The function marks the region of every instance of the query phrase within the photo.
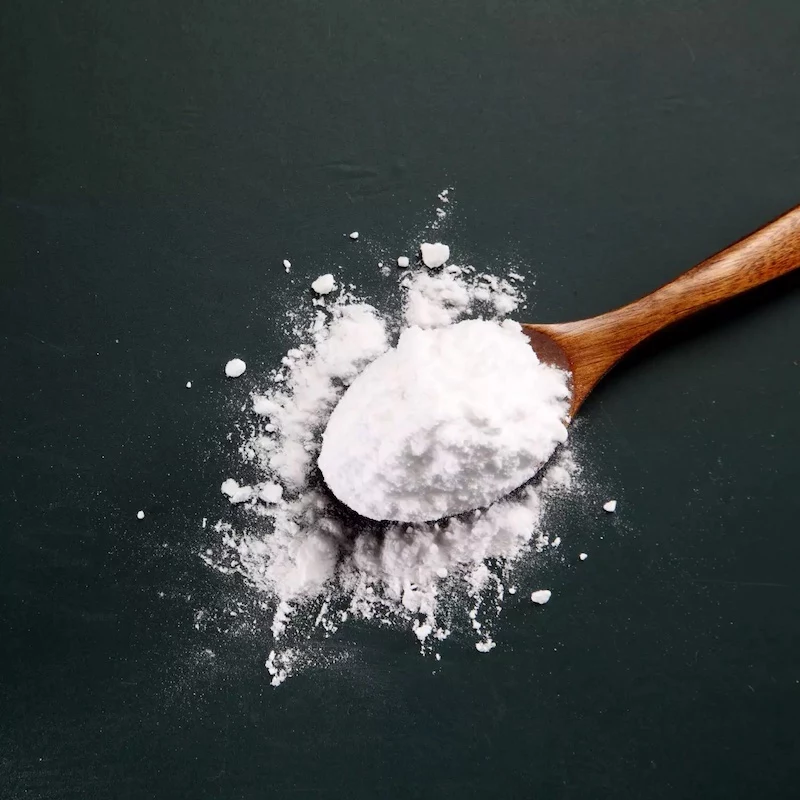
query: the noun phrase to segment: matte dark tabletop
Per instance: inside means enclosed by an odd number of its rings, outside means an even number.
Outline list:
[[[201,564],[199,517],[224,513],[218,489],[234,458],[226,438],[245,392],[225,383],[221,367],[235,350],[255,372],[273,367],[288,344],[279,319],[293,291],[279,262],[291,253],[297,287],[335,263],[368,293],[389,292],[385,278],[350,257],[343,234],[354,229],[391,247],[408,247],[445,185],[454,187],[453,251],[487,267],[514,258],[536,277],[526,314],[531,321],[571,320],[601,312],[641,295],[800,202],[800,5],[792,0],[489,0],[485,2],[221,0],[151,2],[6,0],[0,8],[0,794],[10,800],[57,798],[704,798],[797,798],[800,775],[799,397],[800,279],[796,274],[659,336],[617,370],[587,403],[573,434],[589,485],[620,503],[617,515],[564,511],[565,558],[542,566],[554,597],[543,614],[523,597],[506,608],[495,652],[480,656],[468,642],[451,642],[436,675],[406,634],[355,625],[329,643],[357,654],[347,668],[306,672],[274,691],[264,668],[268,640],[195,630],[194,614],[230,592],[229,580]]]

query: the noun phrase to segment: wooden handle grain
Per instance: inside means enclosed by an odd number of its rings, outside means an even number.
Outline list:
[[[574,385],[572,413],[576,411],[600,378],[634,346],[661,329],[696,312],[742,293],[800,267],[800,205],[769,224],[701,263],[671,282],[638,300],[600,316],[575,322],[530,327],[530,336],[538,331],[555,341],[568,357]]]
[[[659,289],[634,302],[602,316],[629,330],[626,336],[630,347],[660,329],[705,308],[735,296],[785,274],[800,266],[800,205],[769,224],[706,260]]]

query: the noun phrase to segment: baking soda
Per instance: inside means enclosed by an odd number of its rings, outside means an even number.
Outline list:
[[[425,268],[400,274],[401,312],[384,311],[342,288],[332,289],[326,307],[287,312],[295,342],[276,369],[256,381],[240,427],[239,468],[219,483],[220,495],[236,509],[209,527],[214,536],[199,556],[219,573],[240,575],[261,597],[256,613],[267,615],[271,641],[265,642],[265,666],[274,686],[301,670],[331,663],[331,653],[320,645],[343,625],[359,620],[404,629],[423,654],[437,656],[445,640],[469,638],[477,651],[488,655],[497,645],[495,628],[513,575],[513,593],[522,583],[536,553],[552,546],[546,530],[547,509],[554,497],[574,489],[579,470],[565,447],[566,376],[538,361],[517,324],[503,320],[522,304],[520,267],[513,278],[484,273],[467,264],[449,264],[435,272]],[[560,448],[533,482],[524,483],[559,444]],[[336,493],[365,515],[359,516],[337,499]],[[207,624],[201,612],[195,625]],[[446,190],[439,202],[451,202]],[[321,479],[320,467],[334,491]]]
[[[412,327],[402,332],[397,346],[368,366],[339,401],[325,429],[319,464],[327,485],[342,502],[369,519],[426,522],[490,505],[534,476],[568,434],[564,422],[568,409],[568,375],[539,361],[518,323],[471,320],[430,330]]]
[[[246,365],[244,361],[238,358],[234,358],[227,362],[225,369],[226,376],[230,378],[239,378],[246,370]]]
[[[433,269],[443,266],[448,260],[450,256],[450,249],[448,245],[441,243],[431,243],[423,242],[420,246],[420,252],[421,258],[426,267]]]
[[[335,280],[332,274],[328,273],[317,278],[311,285],[312,290],[319,295],[326,295],[331,293],[335,288]]]

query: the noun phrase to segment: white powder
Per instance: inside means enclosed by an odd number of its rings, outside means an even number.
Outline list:
[[[332,274],[330,273],[319,276],[311,285],[312,290],[318,294],[322,295],[326,295],[332,292],[335,287],[335,280]]]
[[[397,265],[401,268],[408,268],[410,263],[408,256],[400,256],[397,260]]]
[[[579,559],[582,561],[586,560],[588,557],[588,555],[584,552],[583,552],[579,554]]]
[[[228,378],[239,378],[246,370],[246,365],[244,361],[238,358],[231,359],[233,360],[228,361],[225,367],[225,373]]]
[[[141,520],[144,519],[145,515],[145,511],[141,510],[137,512],[137,519]]]
[[[357,240],[359,237],[359,233],[358,231],[354,231],[349,234],[349,238],[353,240]]]
[[[447,262],[450,256],[450,249],[448,245],[440,243],[429,243],[425,242],[420,245],[420,252],[423,263],[430,269],[441,267]]]
[[[542,605],[548,603],[553,593],[549,590],[543,589],[545,590],[537,590],[532,592],[530,597],[531,601],[537,604]]]
[[[617,506],[617,500],[608,500],[603,506],[604,510],[609,513],[615,513]]]
[[[563,421],[567,414],[569,393],[566,373],[540,363],[518,323],[472,320],[434,330],[406,329],[395,348],[368,366],[338,403],[325,430],[319,464],[327,484],[339,499],[362,515],[375,520],[431,521],[492,504],[532,477],[568,435]]]
[[[221,492],[227,496],[232,504],[242,503],[250,499],[254,494],[252,486],[240,486],[234,479],[230,478],[224,481],[221,486]]]
[[[282,262],[286,273],[289,273],[291,269],[291,263],[288,259],[284,259],[283,262]]]
[[[265,482],[260,488],[258,494],[259,499],[267,503],[278,503],[281,501],[283,493],[283,487],[277,483]]]
[[[407,325],[426,328],[446,326],[466,315],[478,312],[484,317],[504,317],[517,309],[520,303],[519,290],[509,282],[481,273],[475,274],[474,268],[451,265],[438,274],[421,272],[406,278],[403,285],[406,290],[404,318]]]
[[[408,324],[423,328],[429,328],[445,326],[453,322],[469,309],[472,299],[469,288],[458,276],[446,274],[434,276],[423,273],[409,280],[405,306],[405,317]]]
[[[223,520],[210,527],[217,537],[199,556],[222,574],[237,573],[264,596],[254,613],[270,609],[273,641],[266,666],[275,686],[300,669],[331,661],[313,648],[351,618],[404,627],[423,653],[439,656],[437,650],[450,636],[472,638],[477,652],[486,653],[496,647],[494,625],[502,609],[511,572],[515,572],[513,593],[526,576],[517,572],[550,543],[544,529],[549,498],[571,489],[577,468],[568,452],[562,451],[540,479],[498,500],[499,494],[515,487],[565,434],[561,422],[565,386],[562,374],[539,365],[516,325],[481,322],[452,326],[469,314],[495,321],[520,304],[519,290],[506,279],[478,272],[468,265],[448,266],[438,273],[406,273],[401,282],[404,297],[402,321],[344,293],[294,327],[297,343],[253,393],[253,411],[244,424],[240,452],[246,471],[258,477],[250,486],[229,477],[221,486],[223,494],[240,509],[235,526]],[[436,481],[436,491],[416,486],[414,471],[393,466],[389,473],[405,479],[411,492],[422,488],[423,500],[399,496],[400,481],[374,488],[379,503],[390,502],[406,516],[427,517],[422,507],[451,508],[496,500],[487,508],[434,522],[384,523],[358,517],[340,504],[320,480],[316,467],[323,432],[345,389],[361,374],[368,389],[370,363],[380,372],[381,356],[391,348],[386,331],[396,327],[419,326],[401,333],[401,343],[386,359],[408,361],[389,370],[392,381],[364,407],[370,437],[381,430],[396,437],[388,444]],[[441,422],[431,442],[409,443],[405,414],[415,409],[412,441],[431,426],[414,406],[433,396],[442,402],[430,411]],[[545,402],[547,423],[535,434],[522,421],[531,418],[531,397],[522,397],[534,374],[540,372],[546,388],[533,396]],[[523,438],[503,450],[501,422]],[[446,474],[449,468],[467,478],[464,499],[455,478]],[[452,344],[458,356],[456,365],[442,362]],[[477,350],[467,358],[462,344],[467,341]],[[350,463],[358,471],[370,467],[355,458]],[[403,384],[415,358],[418,372]],[[336,463],[342,465],[347,455],[336,447]],[[426,466],[420,456],[427,449],[434,459]],[[241,619],[243,604],[237,601],[233,612]],[[470,459],[484,456],[487,463],[477,466]],[[197,626],[207,623],[200,611]],[[355,383],[353,398],[363,392]],[[447,190],[439,201],[449,203]],[[399,424],[394,435],[390,420]]]

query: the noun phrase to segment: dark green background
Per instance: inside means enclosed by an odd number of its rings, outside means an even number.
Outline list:
[[[480,265],[516,255],[539,277],[527,316],[548,322],[601,312],[649,290],[800,201],[800,5],[793,0],[529,0],[518,2],[209,0],[157,2],[6,0],[0,10],[0,649],[0,795],[4,798],[733,798],[798,796],[800,690],[798,497],[800,282],[795,275],[657,339],[609,379],[587,405],[575,435],[594,494],[560,520],[564,554],[541,567],[555,598],[544,611],[519,597],[496,632],[502,647],[482,657],[465,641],[447,644],[440,673],[416,653],[410,636],[367,628],[346,628],[328,647],[355,654],[342,667],[301,675],[274,692],[265,674],[266,633],[220,634],[192,629],[194,610],[224,602],[235,586],[199,563],[199,517],[225,511],[217,489],[233,458],[225,438],[248,384],[225,384],[220,367],[234,352],[247,358],[251,378],[275,362],[288,344],[278,318],[292,296],[279,261],[290,253],[299,282],[335,265],[372,293],[389,293],[368,259],[353,259],[376,242],[397,252],[409,245],[443,185],[455,185],[458,213],[450,243]],[[613,495],[621,501],[616,518],[596,514],[596,502]],[[361,230],[363,250],[355,251],[341,234]]]

